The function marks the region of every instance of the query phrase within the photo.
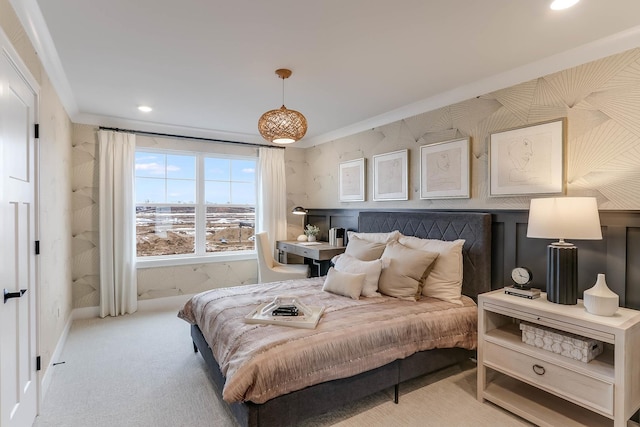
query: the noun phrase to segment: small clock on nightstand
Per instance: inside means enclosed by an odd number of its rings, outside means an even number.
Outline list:
[[[511,273],[511,277],[514,283],[514,287],[521,289],[527,289],[531,288],[531,284],[533,279],[533,274],[528,268],[524,267],[515,267]]]
[[[515,267],[511,273],[511,278],[513,282],[513,285],[505,287],[505,293],[511,295],[532,299],[539,298],[541,293],[540,289],[532,287],[533,275],[530,269],[523,267]]]

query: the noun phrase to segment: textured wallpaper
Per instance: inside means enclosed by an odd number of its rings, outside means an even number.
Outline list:
[[[98,230],[99,226],[98,207],[98,186],[97,143],[96,130],[93,126],[79,125],[74,125],[72,149],[73,166],[72,171],[72,202],[73,212],[71,226],[73,255],[72,262],[73,280],[72,278],[73,304],[74,308],[99,306],[99,249]]]
[[[42,358],[43,366],[48,366],[59,336],[64,329],[72,308],[72,293],[70,285],[72,274],[71,258],[72,254],[72,245],[69,231],[71,224],[71,195],[68,190],[71,182],[71,169],[72,157],[70,144],[72,132],[72,124],[48,77],[43,72],[41,80],[40,101],[40,141],[39,194],[40,222],[39,226],[41,243],[39,300],[40,304],[40,354]]]
[[[520,126],[566,117],[568,130],[565,151],[567,196],[597,196],[600,210],[640,210],[640,48],[629,51],[422,114],[305,150],[305,163],[291,161],[290,168],[297,173],[306,170],[304,191],[300,191],[299,179],[296,184],[295,201],[310,208],[365,208],[378,209],[403,208],[464,209],[527,209],[531,196],[490,197],[488,189],[488,142],[490,133]],[[420,200],[419,146],[466,136],[471,137],[471,199]],[[372,156],[405,148],[409,149],[409,201],[372,201],[373,177]],[[366,186],[366,202],[340,203],[338,196],[338,163],[362,157],[367,161]]]
[[[530,197],[488,197],[488,138],[492,132],[564,117],[568,118],[565,156],[568,196],[588,195],[597,197],[602,210],[640,210],[640,48],[520,84],[308,149],[287,148],[285,154],[287,181],[287,204],[289,209],[299,205],[308,208],[359,208],[382,209],[415,208],[452,209],[528,209]],[[73,221],[73,307],[98,306],[99,269],[97,247],[98,240],[96,142],[95,126],[75,125],[73,137]],[[138,270],[138,295],[142,299],[193,293],[217,287],[256,282],[256,263],[251,260],[186,266],[142,269]],[[419,200],[419,146],[466,136],[471,137],[471,199]],[[372,156],[405,148],[409,149],[409,201],[372,201]],[[339,162],[366,157],[366,202],[341,203],[338,198],[338,178]],[[301,233],[302,221],[300,217],[289,215],[289,237],[293,238]],[[161,140],[140,140],[145,145],[163,144]]]

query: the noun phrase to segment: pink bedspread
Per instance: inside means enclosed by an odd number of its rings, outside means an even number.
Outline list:
[[[226,402],[248,401],[263,403],[277,396],[330,380],[347,377],[376,368],[419,351],[437,348],[460,347],[473,350],[477,344],[477,307],[471,298],[463,297],[463,306],[425,297],[416,303],[389,297],[364,298],[356,300],[321,291],[324,277],[217,289],[196,295],[179,311],[179,317],[200,327],[226,380],[222,396]],[[309,306],[325,306],[325,311],[315,329],[302,329],[285,326],[244,323],[244,317],[260,304],[269,302],[279,295],[294,295]]]

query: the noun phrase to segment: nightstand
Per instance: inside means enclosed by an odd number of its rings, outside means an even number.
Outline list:
[[[577,305],[554,304],[546,300],[546,293],[534,300],[506,294],[502,289],[478,295],[478,339],[477,395],[478,401],[488,400],[540,426],[627,426],[627,421],[640,407],[640,311],[622,308],[612,317],[602,317],[587,313],[580,299]],[[604,352],[589,362],[583,362],[522,342],[520,322],[556,329],[561,332],[604,342]]]

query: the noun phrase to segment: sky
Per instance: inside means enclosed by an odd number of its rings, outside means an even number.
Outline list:
[[[135,182],[136,204],[147,203],[188,204],[196,203],[196,168],[198,156],[192,155],[176,155],[150,152],[136,151],[135,160]],[[203,157],[205,186],[204,191],[206,204],[255,205],[255,174],[256,160]]]

